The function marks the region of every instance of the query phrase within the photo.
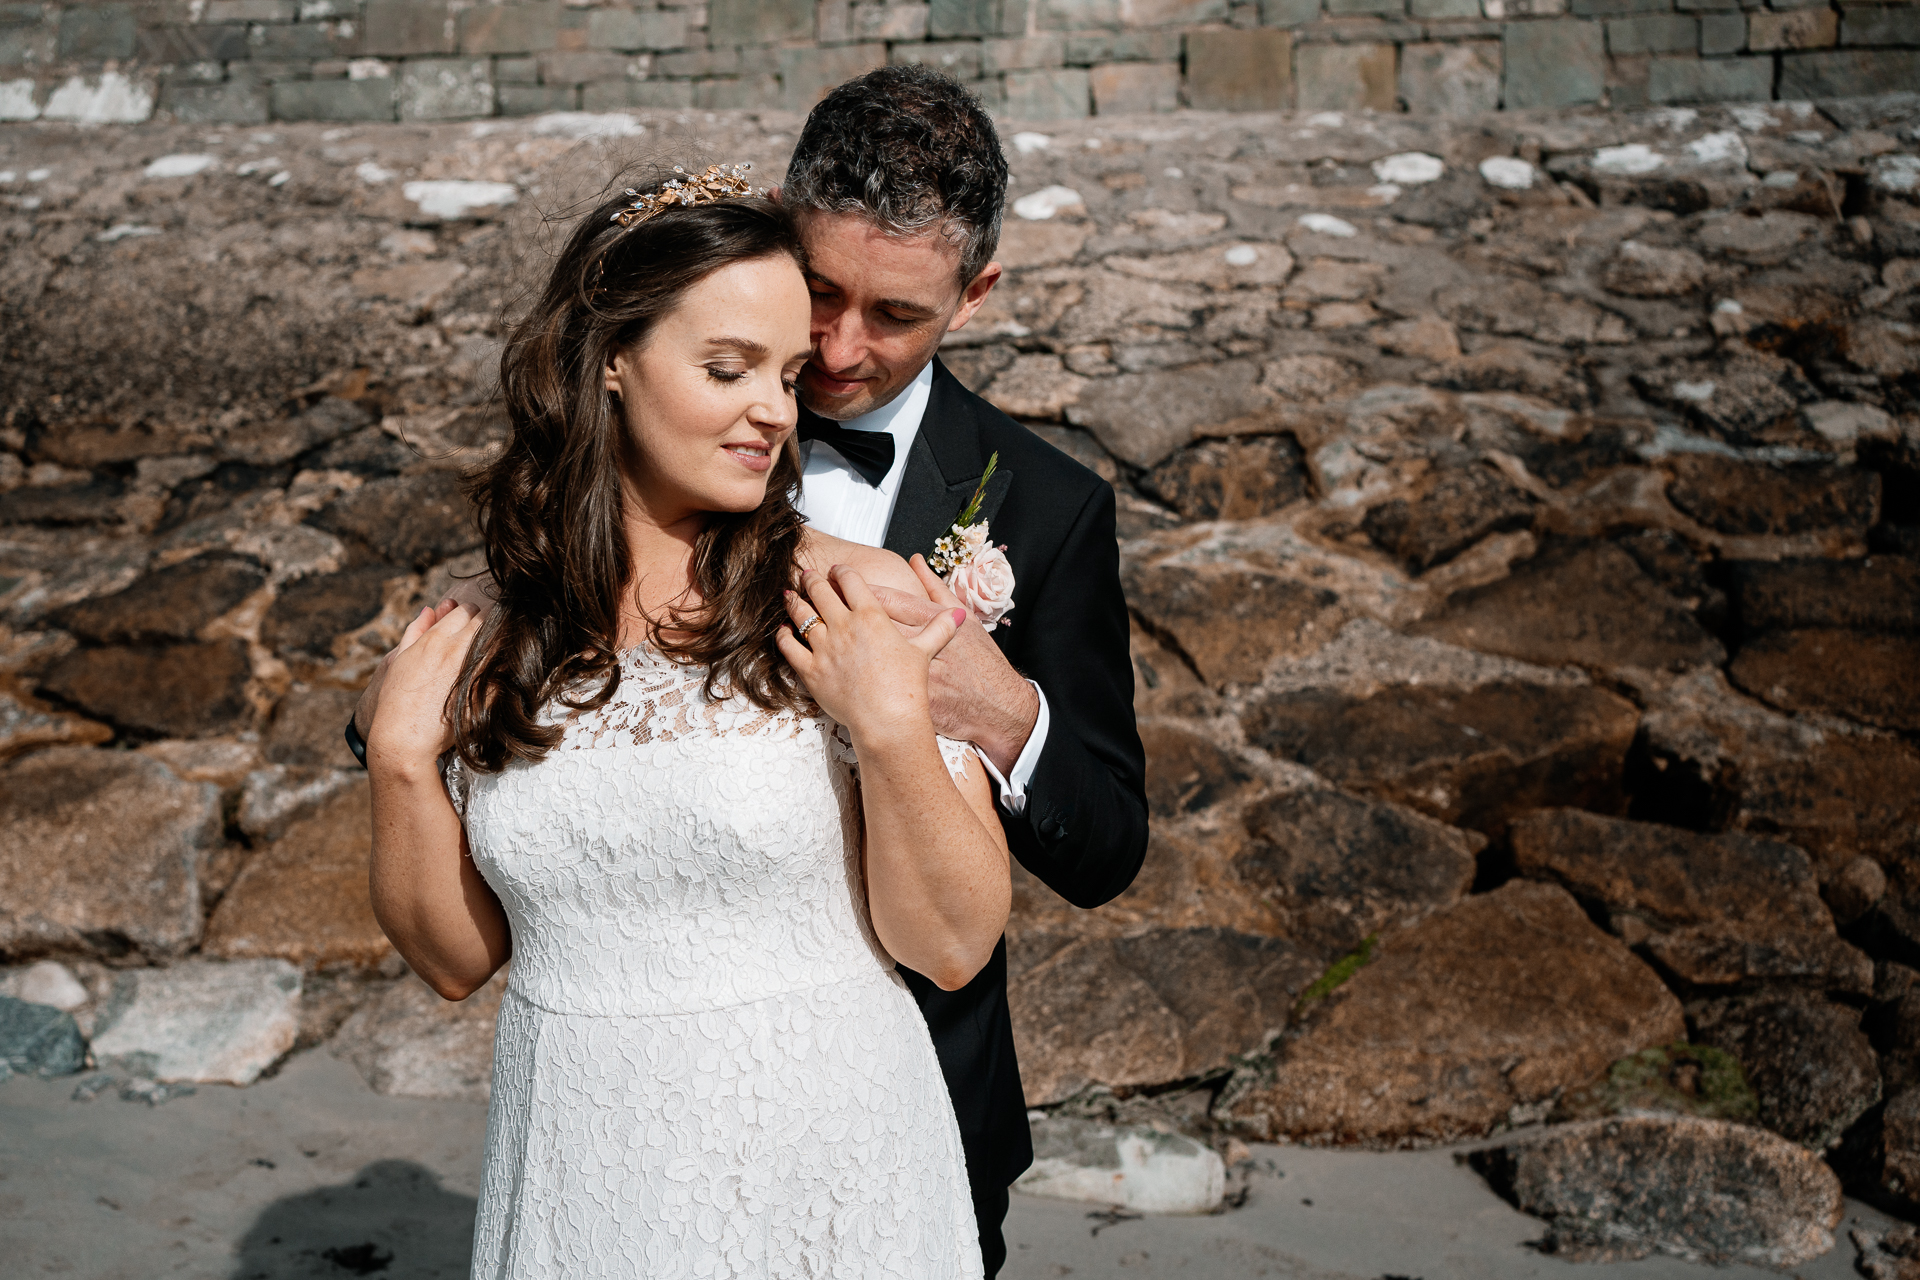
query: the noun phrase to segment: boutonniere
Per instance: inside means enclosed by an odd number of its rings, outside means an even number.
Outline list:
[[[1007,546],[991,544],[987,520],[974,521],[997,463],[997,451],[989,459],[976,490],[947,533],[937,539],[927,559],[930,566],[989,633],[1000,625],[1012,625],[1006,615],[1013,609],[1014,575],[1005,553]]]

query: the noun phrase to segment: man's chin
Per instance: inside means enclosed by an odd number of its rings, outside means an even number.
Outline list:
[[[853,383],[845,393],[837,394],[824,388],[812,376],[803,376],[798,387],[800,398],[808,409],[821,417],[836,421],[845,421],[860,417],[880,405],[872,391],[872,383],[867,381]]]

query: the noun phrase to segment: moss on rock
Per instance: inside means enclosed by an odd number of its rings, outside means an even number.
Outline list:
[[[1296,1004],[1296,1013],[1303,1012],[1313,1004],[1330,995],[1372,960],[1378,939],[1378,934],[1365,937],[1358,948],[1337,960],[1317,979],[1302,992]]]
[[[1754,1121],[1759,1103],[1739,1060],[1731,1054],[1708,1046],[1676,1042],[1641,1050],[1613,1063],[1600,1078],[1567,1091],[1548,1118],[1553,1122],[1594,1119],[1634,1112],[1656,1112],[1744,1122]]]

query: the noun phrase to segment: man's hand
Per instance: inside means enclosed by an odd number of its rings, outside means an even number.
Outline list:
[[[1034,687],[1009,664],[982,626],[970,615],[932,662],[929,675],[932,718],[938,734],[972,744],[987,756],[1004,777],[1009,774],[1031,734],[1039,715],[1039,698]],[[909,561],[931,600],[921,600],[881,586],[870,588],[896,624],[917,632],[944,611],[964,607],[921,557],[917,554]]]

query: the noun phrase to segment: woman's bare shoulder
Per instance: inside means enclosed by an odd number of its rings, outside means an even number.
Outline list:
[[[846,565],[854,569],[870,585],[882,585],[923,598],[926,591],[906,561],[894,552],[841,539],[810,529],[805,533],[800,551],[802,567],[825,574],[833,565]]]

